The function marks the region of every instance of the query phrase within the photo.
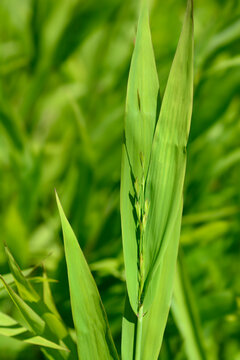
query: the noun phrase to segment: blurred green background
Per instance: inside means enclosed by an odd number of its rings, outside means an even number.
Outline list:
[[[135,0],[0,0],[0,257],[0,274],[9,272],[3,245],[5,240],[22,268],[44,262],[49,275],[59,281],[51,285],[57,306],[67,325],[72,326],[66,269],[59,221],[53,188],[58,191],[64,208],[95,277],[106,309],[116,344],[120,348],[121,316],[123,311],[125,292],[119,206],[120,173],[124,110],[127,80],[136,29],[139,2]],[[193,116],[188,151],[188,162],[185,186],[184,209],[181,242],[185,270],[194,299],[194,305],[200,319],[206,352],[211,360],[240,360],[240,354],[240,174],[240,2],[236,0],[195,0],[195,81]],[[183,0],[155,0],[152,5],[151,28],[162,95],[164,90],[180,32],[186,4]],[[186,359],[185,346],[176,321],[170,312],[160,359]],[[44,359],[39,349],[0,335],[0,360]],[[11,314],[13,306],[5,291],[0,290],[0,311]]]

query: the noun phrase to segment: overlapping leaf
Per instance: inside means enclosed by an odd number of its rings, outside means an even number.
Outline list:
[[[18,324],[18,322],[10,316],[0,312],[0,335],[11,337],[15,337],[15,338],[27,343],[31,344],[45,347],[57,350],[66,351],[66,348],[46,339],[40,336],[33,336],[33,334],[32,333],[28,331],[28,329]]]
[[[182,214],[182,196],[186,162],[186,148],[189,132],[192,108],[193,78],[193,3],[189,0],[182,31],[167,83],[159,117],[152,142],[148,142],[147,149],[145,140],[135,130],[135,118],[136,104],[133,97],[127,104],[126,123],[126,138],[123,153],[122,188],[121,200],[122,204],[121,210],[123,235],[123,244],[125,248],[125,261],[129,300],[132,310],[127,301],[123,325],[123,336],[122,347],[124,360],[134,357],[134,337],[136,336],[137,310],[136,300],[139,283],[136,274],[139,268],[133,267],[138,255],[137,246],[138,241],[136,227],[134,220],[134,203],[130,195],[137,189],[131,183],[132,178],[136,183],[136,178],[140,177],[143,166],[139,161],[139,153],[143,154],[141,158],[146,159],[144,171],[144,204],[148,203],[148,212],[145,219],[145,227],[143,239],[143,256],[141,260],[143,265],[144,283],[142,298],[144,313],[141,352],[141,358],[150,357],[157,360],[169,310],[172,293]],[[140,15],[144,17],[148,24],[147,13],[147,6],[145,2]],[[144,27],[139,20],[138,33],[149,31],[149,27]],[[131,67],[128,88],[134,88],[136,79],[131,77]],[[144,96],[146,101],[152,100],[155,94],[147,92]],[[136,60],[133,56],[133,61],[143,62],[140,56],[148,56],[139,52]],[[157,103],[148,111],[152,114],[157,113]],[[135,151],[134,155],[129,155],[128,147],[134,152],[134,143]],[[146,70],[141,70],[140,78],[146,74]],[[128,113],[131,105],[133,110],[132,117]],[[133,157],[134,163],[139,165],[134,167],[130,164]],[[155,73],[155,66],[151,65],[151,71]],[[139,121],[138,126],[144,128],[143,124]],[[149,77],[144,81],[149,85],[147,80],[153,80]],[[128,169],[131,175],[126,174]]]
[[[43,334],[46,325],[44,321],[27,303],[15,292],[12,289],[5,281],[2,276],[0,278],[4,285],[9,295],[16,306],[22,315],[23,319],[24,318],[27,329],[35,334]]]
[[[160,351],[164,332],[170,307],[175,274],[175,266],[170,266],[176,262],[178,250],[178,242],[180,230],[181,218],[182,217],[178,216],[178,221],[173,229],[173,233],[171,234],[172,240],[167,248],[164,256],[159,265],[159,270],[156,275],[154,281],[156,288],[156,294],[149,310],[143,317],[143,329],[141,349],[142,359],[148,358],[157,359]],[[130,360],[134,358],[134,349],[135,345],[134,341],[137,324],[137,317],[133,312],[127,299],[126,301],[125,310],[123,321],[123,331],[122,348],[123,360]],[[179,212],[181,213],[183,207],[180,207]]]
[[[44,302],[40,297],[35,290],[28,279],[24,275],[7,247],[5,247],[6,252],[12,273],[19,295],[9,286],[4,277],[0,278],[4,286],[20,313],[19,324],[11,324],[15,326],[1,327],[0,331],[2,335],[9,336],[13,336],[24,342],[40,346],[45,349],[44,352],[48,358],[54,357],[54,359],[76,359],[76,346],[68,333],[59,315],[53,305],[50,288],[46,274],[41,280],[43,283],[43,290]]]
[[[25,300],[36,302],[41,298],[39,296],[33,287],[20,270],[12,255],[7,246],[5,246],[5,251],[8,257],[10,269],[12,274],[14,277],[18,291],[22,299]]]
[[[149,25],[148,2],[144,0],[141,6],[135,45],[130,70],[128,83],[126,105],[125,130],[125,141],[123,147],[122,162],[121,185],[121,216],[123,240],[123,246],[127,285],[130,302],[133,309],[137,314],[138,280],[138,253],[136,235],[136,216],[134,208],[135,195],[135,186],[141,186],[142,181],[146,178],[150,156],[155,125],[157,116],[159,87]]]
[[[186,149],[190,125],[192,109],[193,85],[193,9],[192,0],[189,0],[182,31],[169,76],[154,137],[146,188],[146,197],[149,201],[150,205],[144,241],[146,250],[145,257],[146,291],[170,241],[169,233],[171,233],[176,221],[176,217],[181,217],[181,213],[176,210],[181,206],[186,163]],[[145,306],[148,308],[148,304],[152,300],[146,298]],[[176,266],[173,262],[170,266]]]

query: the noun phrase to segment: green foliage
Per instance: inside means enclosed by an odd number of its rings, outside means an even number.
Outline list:
[[[16,308],[20,317],[16,320],[4,314],[1,317],[1,334],[7,336],[14,336],[27,343],[41,346],[47,357],[51,359],[53,357],[57,359],[73,359],[75,356],[75,345],[71,338],[68,334],[67,330],[63,324],[59,314],[52,310],[48,305],[51,301],[52,298],[50,289],[44,282],[47,282],[46,273],[43,279],[43,290],[42,299],[33,287],[28,279],[23,274],[8,248],[6,248],[6,253],[8,257],[9,264],[16,286],[18,290],[18,294],[6,283],[5,279],[1,276],[1,280]],[[62,353],[66,351],[66,355]]]
[[[122,135],[128,72],[135,41],[139,1],[111,0],[82,2],[59,0],[0,0],[0,7],[0,229],[0,270],[5,282],[23,303],[47,325],[47,332],[35,334],[29,330],[30,326],[9,296],[3,281],[0,282],[0,333],[8,336],[0,336],[1,360],[42,360],[43,356],[39,346],[28,344],[51,341],[51,346],[67,347],[72,352],[40,346],[47,358],[56,359],[71,356],[77,358],[76,335],[72,318],[63,243],[60,238],[60,220],[57,210],[53,189],[57,187],[64,209],[95,279],[107,314],[112,335],[119,354],[121,345],[121,329],[125,295],[125,277],[121,241],[119,197]],[[159,360],[187,359],[203,349],[206,357],[212,360],[237,360],[240,354],[239,287],[239,179],[239,114],[240,110],[239,33],[240,2],[235,0],[195,0],[194,5],[194,96],[192,121],[187,153],[187,165],[184,191],[183,218],[180,241],[184,257],[174,293],[172,308],[168,317]],[[185,11],[186,1],[156,1],[151,1],[150,18],[152,40],[163,98]],[[167,285],[173,281],[174,269],[162,265],[158,287],[149,311],[145,315],[142,336],[152,349],[154,358],[161,345],[153,336],[163,337],[158,324],[165,324],[170,303],[171,288]],[[18,273],[16,279],[10,274],[3,242],[8,244],[9,250],[21,268],[28,285]],[[168,247],[163,260],[167,262],[176,257],[176,247],[171,241],[172,249]],[[134,329],[136,317],[126,301],[126,313]],[[40,297],[37,302],[26,300],[30,287]],[[160,109],[160,95],[155,113],[150,116],[156,122]],[[141,52],[145,53],[144,61],[149,61],[153,50]],[[50,279],[40,267],[31,267],[43,262]],[[158,301],[165,316],[158,313]],[[125,342],[132,339],[125,330]],[[150,32],[145,21],[146,34]]]
[[[139,19],[137,39],[130,71],[126,111],[125,140],[123,151],[123,157],[121,199],[121,211],[127,286],[129,299],[132,309],[136,313],[130,316],[130,310],[127,298],[126,310],[123,323],[123,335],[122,350],[124,359],[143,359],[147,356],[157,360],[160,349],[169,309],[172,292],[177,251],[180,234],[180,228],[182,212],[182,194],[186,163],[186,148],[190,124],[192,105],[193,71],[193,13],[192,2],[189,0],[182,32],[165,91],[158,120],[156,121],[158,88],[156,78],[155,64],[151,52],[147,51],[150,55],[150,60],[142,51],[151,46],[150,33],[147,39],[141,34],[148,30],[144,30],[148,23],[146,2],[143,2]],[[156,325],[155,320],[158,313],[160,319]],[[147,130],[151,130],[148,142]],[[137,82],[132,74],[138,77]],[[160,300],[164,293],[164,299]]]

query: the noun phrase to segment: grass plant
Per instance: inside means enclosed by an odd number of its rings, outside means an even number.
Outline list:
[[[239,138],[239,21],[240,7],[232,0],[225,4],[210,0],[195,4],[196,44],[193,62],[193,1],[188,0],[186,4],[145,0],[138,1],[104,0],[100,3],[91,0],[85,4],[75,1],[1,0],[0,7],[0,195],[1,216],[0,274],[0,318],[0,344],[1,360],[68,360],[86,359],[161,360],[183,359],[196,360],[237,360],[239,356],[239,266]],[[58,189],[57,206],[51,190]],[[190,138],[189,134],[192,111],[193,115]],[[120,144],[124,129],[122,152]],[[62,228],[64,247],[60,238]]]

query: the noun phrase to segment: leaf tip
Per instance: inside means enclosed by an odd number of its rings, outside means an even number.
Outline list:
[[[63,211],[61,203],[57,192],[55,188],[55,195],[58,208],[60,215],[62,211]]]

